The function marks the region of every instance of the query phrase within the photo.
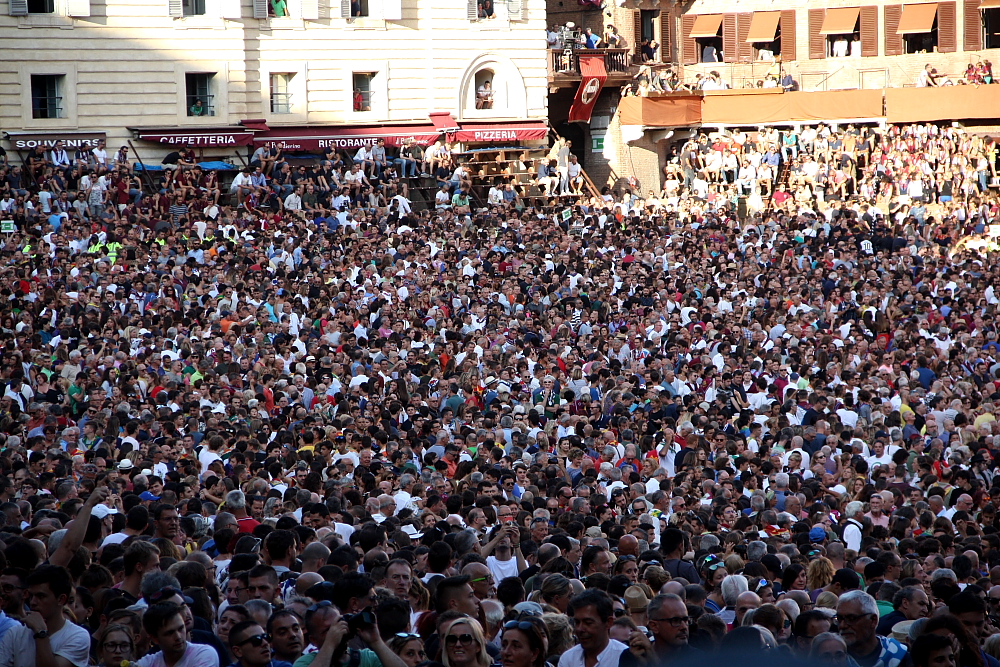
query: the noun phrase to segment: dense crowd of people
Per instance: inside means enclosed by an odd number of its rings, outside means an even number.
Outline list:
[[[894,224],[910,221],[908,233],[920,233],[929,242],[934,234],[945,233],[940,224],[926,224],[950,219],[965,226],[977,213],[980,225],[996,217],[997,146],[992,137],[971,133],[962,128],[929,124],[879,127],[822,124],[794,129],[765,128],[759,131],[703,132],[680,146],[664,168],[663,186],[659,196],[674,209],[683,201],[742,201],[750,213],[761,213],[772,206],[791,214],[809,210],[830,220],[840,206],[859,207],[868,214],[860,216],[870,223],[877,215]]]
[[[126,160],[35,153],[28,164],[2,168],[0,217],[15,224],[0,240],[4,277],[0,336],[0,667],[289,667],[547,667],[645,667],[764,652],[769,660],[863,667],[1000,667],[1000,476],[1000,348],[996,326],[998,263],[961,241],[995,221],[995,144],[951,127],[819,128],[790,133],[740,131],[683,142],[667,170],[663,194],[626,191],[535,209],[518,199],[414,211],[402,194],[395,205],[347,198],[320,213],[246,206],[246,197],[276,184],[221,185],[181,152],[162,192],[148,193]],[[781,165],[790,165],[789,185],[810,191],[758,214],[741,202],[768,192]],[[279,175],[292,167],[280,151],[263,151],[249,174]],[[333,169],[377,178],[392,167],[361,156]],[[55,196],[38,197],[55,180],[66,186]]]

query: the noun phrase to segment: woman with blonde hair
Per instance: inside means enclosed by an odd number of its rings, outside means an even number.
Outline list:
[[[547,659],[554,664],[558,662],[561,655],[575,644],[574,632],[569,619],[565,614],[545,613],[542,618],[547,630],[549,644]]]
[[[815,607],[835,610],[839,599],[837,595],[829,591],[822,591],[816,600]]]
[[[835,574],[835,569],[831,561],[824,557],[820,557],[810,563],[807,572],[807,588],[810,590],[823,589],[831,583]]]
[[[482,628],[477,620],[466,617],[453,620],[447,624],[441,634],[442,646],[442,663],[447,667],[490,667],[492,661],[486,649],[486,642]]]

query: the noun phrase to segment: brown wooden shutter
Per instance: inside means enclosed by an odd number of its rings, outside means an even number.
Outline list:
[[[955,0],[949,0],[938,4],[937,18],[938,26],[938,51],[942,53],[957,52],[957,9]]]
[[[641,46],[642,36],[642,18],[640,9],[635,9],[633,16],[633,52],[641,61],[641,54],[642,50]]]
[[[695,39],[689,37],[691,31],[694,27],[696,19],[695,15],[683,15],[681,18],[681,58],[683,65],[694,64],[698,62],[698,45]]]
[[[825,9],[808,9],[809,49],[809,59],[824,59],[826,56],[826,37],[820,33],[825,16]]]
[[[878,57],[878,43],[877,39],[878,29],[878,11],[876,6],[863,6],[860,10],[860,21],[861,55],[864,57]]]
[[[737,43],[738,35],[737,22],[738,24],[738,14],[725,14],[723,18],[723,44],[724,62],[737,62],[739,51]]]
[[[747,36],[748,38],[753,16],[753,12],[749,13],[739,13],[737,19],[737,53],[739,62],[753,62],[753,44],[746,42]]]
[[[982,49],[982,22],[980,10],[980,0],[964,0],[964,51],[976,51]]]
[[[785,62],[796,60],[796,24],[795,26],[796,15],[795,10],[782,10],[780,21],[781,49],[782,60]]]
[[[661,62],[673,62],[675,50],[677,46],[677,39],[675,33],[675,27],[676,23],[673,11],[673,3],[668,9],[661,8],[660,19],[660,45],[659,56]]]
[[[885,56],[896,55],[901,55],[903,52],[903,41],[902,36],[897,34],[902,12],[902,5],[885,5],[884,10],[885,52]]]

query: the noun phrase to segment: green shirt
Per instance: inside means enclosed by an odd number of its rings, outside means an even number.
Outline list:
[[[362,649],[360,652],[360,662],[358,667],[383,667],[382,663],[375,652],[370,649]],[[318,652],[314,652],[303,655],[294,662],[293,667],[310,667]],[[344,654],[344,663],[348,663],[350,658],[349,653],[355,649],[351,649]]]

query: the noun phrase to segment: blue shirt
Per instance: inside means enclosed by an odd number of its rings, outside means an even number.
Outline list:
[[[21,625],[21,623],[6,615],[4,612],[0,611],[0,641],[11,628]]]

